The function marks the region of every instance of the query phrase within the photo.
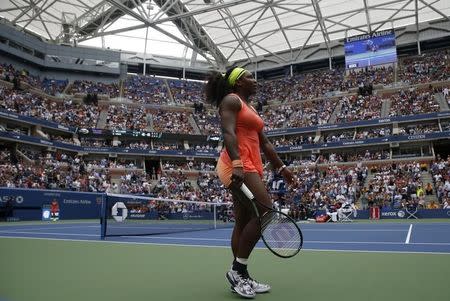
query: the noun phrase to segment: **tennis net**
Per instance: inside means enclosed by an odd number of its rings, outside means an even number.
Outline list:
[[[230,204],[202,202],[157,198],[149,196],[116,194],[106,194],[103,199],[101,217],[101,238],[104,239],[109,236],[124,236],[153,235],[195,231],[221,228],[232,227],[234,223]]]

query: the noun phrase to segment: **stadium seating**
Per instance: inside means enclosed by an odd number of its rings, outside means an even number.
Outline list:
[[[41,79],[11,65],[1,64],[0,79],[9,83],[16,77],[30,86],[19,89],[5,85],[0,86],[0,109],[26,116],[52,121],[62,125],[84,128],[95,128],[104,112],[104,130],[148,130],[162,133],[192,135],[221,135],[217,109],[197,105],[203,101],[203,83],[183,80],[162,79],[151,76],[128,76],[121,84],[77,80],[71,83],[64,79]],[[389,90],[379,89],[374,95],[358,96],[355,92],[362,82],[390,88],[394,81],[392,66],[385,67],[346,72],[342,69],[318,70],[272,80],[258,81],[259,90],[255,100],[265,122],[265,130],[279,130],[356,122],[382,118],[383,106],[389,108],[388,116],[410,116],[441,111],[434,94],[440,92],[448,101],[448,85],[415,87],[407,86]],[[15,150],[0,144],[1,186],[90,191],[105,191],[109,189],[122,193],[154,193],[162,197],[213,201],[230,199],[214,173],[215,162],[198,160],[162,162],[157,181],[154,174],[148,174],[131,161],[120,158],[104,158],[87,154],[79,155],[59,150],[27,147],[21,144]],[[430,165],[433,187],[430,194],[437,197],[426,203],[416,191],[427,184],[421,181],[421,169],[417,162],[394,163],[389,147],[369,147],[324,151],[299,158],[286,156],[300,182],[296,198],[303,201],[310,211],[324,208],[338,200],[358,204],[361,197],[372,203],[390,207],[405,207],[407,200],[414,200],[419,208],[430,206],[440,208],[447,201],[450,190],[448,160],[439,159]],[[450,120],[440,120],[382,125],[358,126],[336,130],[325,128],[319,131],[314,129],[300,134],[269,137],[275,148],[361,140],[406,135],[436,133],[450,130]],[[119,148],[138,150],[178,150],[217,151],[218,141],[180,141],[133,138],[80,137],[43,130],[47,140],[94,148]],[[437,62],[449,53],[445,50],[403,60],[397,71],[403,84],[430,83],[446,79],[438,74],[448,72],[448,66],[440,64],[430,68],[428,61]],[[55,98],[49,95],[59,95],[64,89],[69,94],[104,94],[114,99],[122,94],[127,102],[102,100],[98,105],[82,103],[74,98]],[[288,193],[282,180],[270,171],[265,171],[264,178],[270,191]],[[17,128],[12,129],[26,135],[37,135],[30,131]]]

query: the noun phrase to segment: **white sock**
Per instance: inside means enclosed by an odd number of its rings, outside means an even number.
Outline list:
[[[248,263],[248,258],[236,258],[236,261],[244,265],[247,265]]]

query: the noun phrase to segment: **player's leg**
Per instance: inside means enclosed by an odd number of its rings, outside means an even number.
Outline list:
[[[234,282],[229,279],[237,274],[242,277],[246,278],[255,292],[260,293],[266,292],[270,290],[270,285],[259,283],[251,278],[250,278],[247,267],[248,260],[249,256],[260,237],[260,226],[251,201],[246,198],[240,190],[233,188],[233,195],[237,196],[237,199],[241,201],[239,207],[241,215],[239,216],[244,221],[246,221],[244,228],[239,228],[240,230],[234,239],[237,240],[237,245],[235,253],[236,258],[233,264],[232,270],[227,276],[231,283]],[[244,178],[244,182],[258,200],[266,206],[271,208],[271,201],[263,182],[257,173],[245,173]],[[259,214],[263,214],[268,209],[258,205]]]
[[[242,203],[246,201],[244,200],[240,194],[238,195],[233,195],[233,211],[235,218],[235,223],[232,234],[231,241],[231,245],[234,258],[238,257],[237,256],[239,245],[240,237],[243,230],[252,217],[252,214],[249,208]]]
[[[237,257],[248,258],[253,249],[260,237],[260,226],[251,201],[244,197],[245,203],[247,210],[251,216],[248,222],[244,228],[240,236],[239,247]],[[271,200],[264,184],[258,173],[245,173],[244,178],[245,183],[258,201],[264,205],[263,207],[257,203],[256,204],[260,215],[264,214],[267,210],[264,206],[271,208],[272,204]],[[244,194],[239,191],[240,195]]]
[[[248,298],[252,298],[256,295],[255,291],[252,287],[248,278],[243,275],[247,274],[246,269],[246,264],[245,266],[240,263],[237,263],[236,259],[239,249],[240,237],[245,227],[252,217],[252,213],[249,207],[245,203],[246,201],[242,194],[236,189],[232,189],[233,199],[233,211],[235,218],[235,223],[232,234],[231,241],[231,246],[234,258],[231,268],[227,273],[226,276],[231,286],[231,291],[237,293],[242,296]]]

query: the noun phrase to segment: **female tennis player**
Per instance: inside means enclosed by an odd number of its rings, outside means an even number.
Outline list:
[[[267,284],[260,283],[250,277],[247,267],[249,257],[260,236],[259,222],[251,203],[241,192],[240,187],[244,182],[258,201],[270,208],[272,204],[268,193],[262,180],[263,170],[261,155],[262,151],[276,172],[282,175],[288,184],[293,184],[294,180],[292,172],[286,167],[278,156],[273,147],[263,132],[264,123],[256,111],[250,104],[250,96],[255,94],[258,85],[250,72],[242,68],[236,67],[227,71],[225,75],[215,72],[210,74],[205,89],[207,102],[218,106],[225,146],[221,153],[216,169],[220,179],[225,186],[231,190],[233,197],[235,224],[232,235],[231,245],[234,258],[231,270],[227,272],[226,276],[232,287],[232,291],[246,298],[254,298],[257,293],[267,292],[272,288]],[[268,209],[258,206],[258,210],[261,216]]]

